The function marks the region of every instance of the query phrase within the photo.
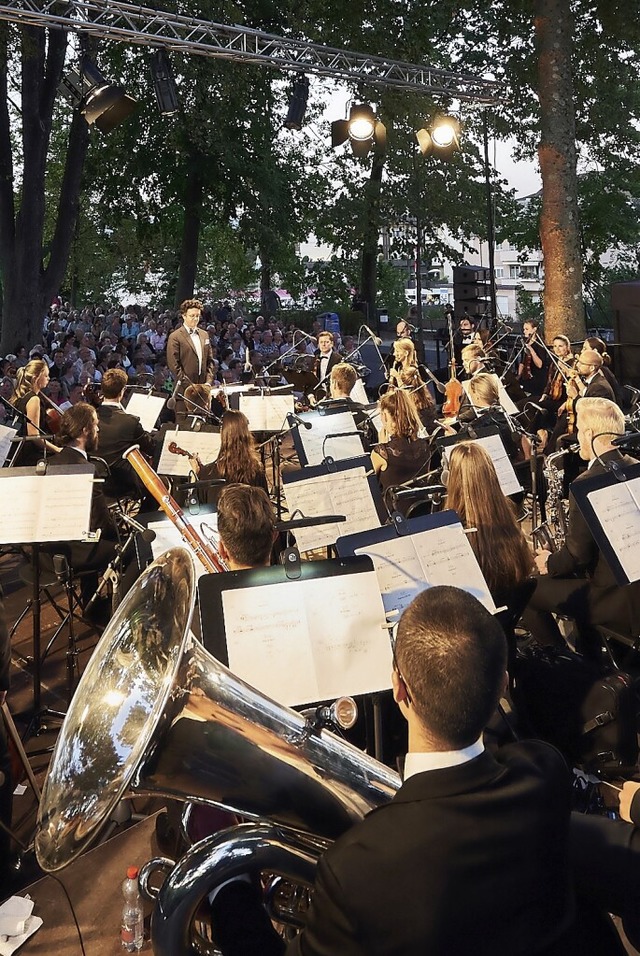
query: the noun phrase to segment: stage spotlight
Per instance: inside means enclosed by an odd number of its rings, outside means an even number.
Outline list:
[[[307,104],[309,89],[309,80],[305,75],[296,79],[293,84],[286,118],[284,122],[284,127],[291,130],[301,131],[303,125]]]
[[[108,133],[127,118],[137,108],[137,101],[126,94],[123,88],[106,80],[95,65],[85,57],[82,62],[80,73],[72,71],[61,80],[59,90],[80,113],[89,125],[95,124],[101,132]]]
[[[428,128],[417,131],[416,136],[422,155],[434,155],[444,158],[449,158],[460,149],[460,138],[461,124],[454,116],[438,115],[431,123]]]
[[[179,112],[180,104],[176,85],[169,58],[163,48],[152,51],[150,67],[158,109],[162,116],[173,116]]]
[[[383,153],[386,149],[386,128],[376,117],[372,107],[367,104],[356,104],[351,107],[348,119],[334,121],[331,125],[331,144],[334,148],[349,140],[354,154],[357,158],[364,158],[372,148]]]

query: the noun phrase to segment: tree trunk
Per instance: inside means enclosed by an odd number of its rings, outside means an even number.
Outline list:
[[[15,182],[9,113],[7,103],[8,43],[11,27],[4,23],[0,29],[0,264],[3,288],[3,315],[0,352],[15,351],[19,344],[29,346],[41,339],[43,317],[64,276],[77,216],[82,171],[89,140],[89,131],[85,121],[76,115],[72,122],[51,252],[45,269],[43,243],[45,215],[45,182],[54,104],[63,68],[67,41],[65,32],[22,27],[19,31],[22,67],[21,101],[23,160],[22,184]],[[20,197],[17,211],[14,196]]]
[[[545,337],[548,342],[557,334],[566,334],[573,340],[584,338],[585,324],[582,294],[582,270],[577,193],[575,122],[571,60],[573,23],[569,4],[564,0],[536,0],[534,24],[538,63],[538,89],[541,119],[541,135],[538,151],[543,186],[540,233],[544,262],[544,293]]]
[[[360,299],[367,304],[368,314],[365,320],[371,325],[375,320],[377,281],[378,246],[380,229],[380,200],[382,176],[385,160],[383,153],[374,151],[371,174],[366,186],[365,195],[365,212],[362,253]]]
[[[203,196],[203,184],[200,172],[200,163],[205,161],[195,153],[190,157],[187,182],[185,189],[183,230],[179,271],[175,295],[175,302],[176,308],[183,300],[193,297],[197,272],[197,266]]]

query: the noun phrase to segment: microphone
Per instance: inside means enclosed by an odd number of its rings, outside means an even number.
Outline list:
[[[333,524],[340,523],[346,520],[346,516],[342,515],[325,515],[323,516],[311,516],[284,521],[276,522],[275,529],[278,531],[284,531],[329,524]]]
[[[176,406],[176,395],[182,383],[182,378],[178,377],[175,382],[173,390],[170,397],[167,401],[167,409],[174,410]]]
[[[307,429],[312,429],[312,423],[305,420],[294,414],[291,414],[290,417],[299,427],[301,426]]]
[[[359,431],[355,430],[354,431],[350,431],[339,433],[330,433],[325,436],[325,441],[329,439],[335,438],[356,436],[360,436],[361,434]]]
[[[121,510],[117,517],[138,533],[140,534],[143,541],[150,543],[154,541],[156,537],[156,533],[152,529],[146,528],[141,524],[126,513]]]
[[[374,333],[366,324],[361,327],[366,330],[368,334],[376,345],[379,346],[382,344],[381,338],[374,334]]]
[[[626,433],[612,440],[611,444],[615,446],[632,445],[636,445],[640,444],[640,432],[632,432],[630,433]]]

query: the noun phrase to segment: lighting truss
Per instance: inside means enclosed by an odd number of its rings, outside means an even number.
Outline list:
[[[284,70],[319,74],[380,87],[389,87],[432,94],[444,94],[462,100],[488,104],[498,102],[501,92],[501,83],[467,74],[433,68],[366,54],[354,53],[296,39],[282,37],[240,26],[229,26],[153,8],[112,0],[6,0],[0,4],[0,20],[45,28],[57,28],[109,40],[253,64],[266,65]]]

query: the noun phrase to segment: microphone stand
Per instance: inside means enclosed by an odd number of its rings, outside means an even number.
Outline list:
[[[280,429],[259,445],[256,447],[259,452],[267,446],[271,444],[272,475],[272,491],[275,491],[276,515],[276,520],[280,521],[282,517],[282,487],[280,466],[281,462],[280,446],[283,437],[294,429],[299,428],[304,424],[303,420],[294,415],[295,420]]]

